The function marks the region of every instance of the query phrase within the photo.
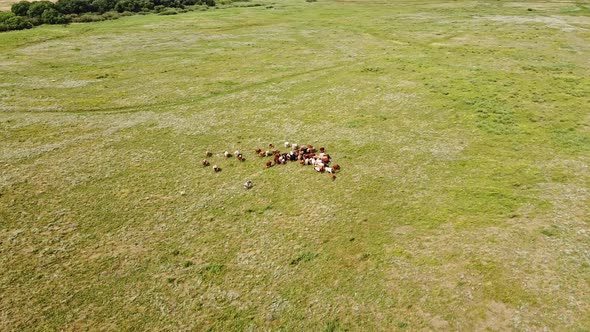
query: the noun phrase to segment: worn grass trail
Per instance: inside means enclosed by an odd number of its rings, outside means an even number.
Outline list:
[[[133,16],[110,22],[43,27],[0,35],[0,330],[260,330],[285,330],[550,329],[584,330],[590,328],[590,228],[589,224],[590,100],[590,10],[587,2],[452,2],[282,1],[267,7],[222,9],[174,16]],[[343,168],[336,181],[294,164],[264,170],[263,161],[250,153],[255,147],[286,141],[322,145]],[[224,169],[219,175],[198,165],[206,150],[217,152],[211,161]],[[244,150],[247,162],[223,159],[222,151]],[[255,182],[252,191],[242,189],[246,178]]]

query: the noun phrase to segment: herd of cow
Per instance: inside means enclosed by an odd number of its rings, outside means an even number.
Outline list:
[[[274,166],[287,164],[289,162],[298,162],[302,165],[312,166],[314,170],[320,173],[328,173],[333,180],[337,179],[335,173],[340,170],[340,165],[336,164],[332,164],[332,160],[330,156],[326,151],[324,147],[317,149],[311,144],[302,145],[285,142],[284,146],[290,152],[282,152],[272,144],[269,144],[267,151],[257,147],[254,151],[257,156],[261,158],[270,157],[274,158],[265,162],[265,167],[269,168]],[[245,158],[240,151],[236,151],[232,154],[225,150],[224,154],[225,158],[235,157],[240,161],[245,161]],[[201,163],[203,167],[207,167],[211,164],[207,159],[203,159]],[[220,172],[221,168],[214,164],[212,168],[215,173]],[[252,184],[250,180],[243,185],[247,189],[251,188]],[[213,156],[212,152],[206,150],[205,157],[209,158]]]

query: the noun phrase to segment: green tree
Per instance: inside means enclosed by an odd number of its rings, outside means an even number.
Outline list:
[[[63,14],[81,14],[95,11],[92,5],[92,0],[57,0],[56,7],[59,12]]]
[[[15,15],[20,16],[27,16],[27,13],[31,4],[30,2],[25,0],[26,1],[22,1],[15,3],[11,6],[11,10]]]
[[[94,7],[97,12],[101,13],[101,14],[112,10],[115,9],[116,3],[117,5],[117,0],[93,0],[92,3],[92,7]]]
[[[32,24],[22,17],[18,16],[11,12],[0,12],[0,31],[17,30],[27,29],[32,27]]]
[[[15,16],[14,13],[8,12],[4,12],[0,11],[0,22],[4,22],[10,18]]]
[[[119,12],[129,11],[132,12],[139,12],[145,9],[148,10],[153,9],[154,5],[151,1],[147,0],[120,0],[115,7],[115,9]]]
[[[69,20],[65,16],[55,9],[48,9],[43,12],[41,18],[44,24],[65,24],[69,23]]]
[[[45,10],[50,9],[55,9],[55,5],[52,2],[48,1],[35,1],[30,4],[27,14],[30,17],[41,17],[41,16]]]

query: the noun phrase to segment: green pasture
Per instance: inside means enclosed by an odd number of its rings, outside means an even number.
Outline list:
[[[233,7],[168,16],[143,15],[96,23],[46,26],[0,34],[0,331],[122,331],[249,331],[590,330],[590,1],[320,1],[284,0],[253,7]],[[296,163],[268,168],[252,151],[272,143],[282,149],[284,141],[323,147],[342,168],[335,180]],[[223,169],[218,173],[199,165],[207,149],[215,153],[209,161]],[[242,163],[221,153],[241,150],[248,159]],[[249,191],[241,185],[248,179],[255,184]]]

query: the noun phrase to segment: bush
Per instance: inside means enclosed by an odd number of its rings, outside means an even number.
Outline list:
[[[153,9],[154,5],[151,1],[147,0],[121,0],[115,5],[115,10],[121,13],[126,11],[133,12],[139,12]]]
[[[27,16],[28,11],[31,4],[29,1],[22,1],[15,3],[11,6],[11,10],[15,15],[20,16]]]
[[[4,22],[8,19],[15,16],[15,14],[10,12],[4,12],[0,11],[0,22]]]
[[[11,12],[0,12],[0,31],[19,30],[32,28],[32,24],[22,17],[18,16]]]
[[[122,15],[115,11],[109,11],[102,14],[102,15],[105,20],[114,20],[120,18],[120,16]]]
[[[74,22],[82,23],[93,22],[104,21],[105,19],[102,15],[92,14],[83,14],[73,19]]]
[[[55,9],[55,5],[52,2],[48,1],[35,1],[30,4],[27,14],[30,17],[38,17],[40,18],[45,10],[50,9]]]
[[[166,7],[173,8],[184,7],[184,4],[179,0],[153,0],[154,4]]]
[[[105,13],[114,10],[117,3],[117,0],[93,0],[92,2],[92,6],[97,12],[101,13]]]
[[[37,26],[43,24],[41,17],[32,17],[27,19],[33,26]]]
[[[206,0],[178,0],[181,4],[185,6],[202,5],[206,5]],[[213,0],[213,6],[215,2]]]
[[[191,6],[186,6],[185,9],[189,11],[202,11],[207,9],[209,7],[202,5],[189,5]]]
[[[169,8],[159,13],[159,15],[174,15],[178,14],[177,10],[172,8]]]
[[[95,10],[92,4],[92,0],[57,0],[56,7],[60,13],[65,14],[82,14],[95,11]]]
[[[46,24],[65,24],[69,23],[70,20],[67,18],[62,14],[55,9],[46,9],[41,16],[41,20]]]
[[[42,24],[66,24],[72,21],[77,22],[92,22],[116,19],[122,16],[128,16],[136,14],[144,15],[154,11],[162,15],[174,15],[194,10],[207,10],[207,7],[216,7],[216,0],[59,0],[55,3],[46,0],[29,2],[25,0],[12,4],[11,12],[0,12],[0,31],[23,29]],[[229,3],[233,0],[217,0],[223,3]]]

